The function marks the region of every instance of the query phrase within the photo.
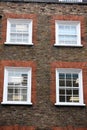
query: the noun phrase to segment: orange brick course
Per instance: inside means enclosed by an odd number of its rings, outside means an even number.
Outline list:
[[[31,126],[23,126],[15,125],[13,126],[0,126],[0,130],[35,130],[35,127]]]
[[[87,130],[87,128],[85,126],[84,128],[82,127],[77,128],[72,126],[68,126],[64,127],[55,127],[51,130]]]

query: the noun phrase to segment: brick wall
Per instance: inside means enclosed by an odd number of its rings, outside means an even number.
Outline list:
[[[17,125],[13,126],[2,126],[1,125],[0,130],[35,130],[35,127],[29,126],[24,126]]]
[[[0,14],[0,39],[1,41],[2,33],[2,16]]]
[[[66,128],[66,126],[73,126],[73,128],[87,128],[87,107],[71,107],[65,106],[67,107],[60,106],[62,107],[57,107],[54,105],[55,97],[55,88],[54,69],[60,62],[60,68],[65,63],[64,67],[68,66],[69,68],[71,64],[71,66],[74,67],[79,67],[83,69],[84,71],[84,87],[85,89],[84,94],[84,98],[87,99],[86,93],[87,89],[87,81],[85,80],[87,76],[87,69],[86,65],[87,61],[87,5],[69,4],[67,7],[67,4],[56,4],[50,3],[52,4],[40,3],[25,3],[6,2],[0,2],[0,14],[2,14],[2,38],[0,41],[0,78],[0,101],[2,100],[3,86],[3,79],[4,77],[3,68],[5,65],[18,66],[31,66],[33,69],[33,88],[34,90],[32,99],[34,103],[35,104],[31,106],[27,106],[4,105],[0,104],[0,126],[13,126],[16,124],[27,126],[34,126],[39,130],[51,130],[54,126],[62,128],[60,129]],[[80,19],[81,21],[82,43],[85,45],[82,47],[54,47],[54,40],[55,42],[54,35],[54,20],[60,18],[69,19],[69,15],[72,20],[76,19]],[[8,17],[15,18],[31,18],[34,20],[33,31],[33,39],[34,45],[32,46],[25,46],[5,45],[4,43],[6,40],[6,21]],[[85,100],[85,103],[87,103],[87,100]],[[72,127],[68,129],[72,130],[71,129]],[[65,15],[67,15],[67,18],[66,17]]]
[[[55,127],[51,130],[87,130],[87,128],[79,128],[81,127],[78,128],[70,126],[66,126],[68,127]]]

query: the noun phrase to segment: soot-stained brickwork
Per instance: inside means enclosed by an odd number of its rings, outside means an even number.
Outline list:
[[[60,62],[60,64],[66,63],[66,65],[71,62],[73,67],[73,63],[76,63],[75,66],[79,64],[79,67],[81,62],[81,67],[82,69],[84,62],[86,67],[87,65],[87,5],[85,4],[61,4],[55,3],[57,4],[49,3],[37,3],[39,2],[32,3],[26,2],[28,3],[20,2],[6,2],[1,1],[0,4],[0,16],[0,73],[1,71],[0,78],[0,101],[2,101],[3,89],[3,79],[4,75],[3,66],[10,64],[16,65],[16,62],[20,64],[22,63],[26,65],[32,64],[34,69],[35,69],[34,74],[35,79],[33,83],[35,86],[33,91],[33,95],[35,95],[33,98],[34,103],[30,106],[22,105],[4,105],[0,104],[0,126],[10,126],[17,124],[21,126],[33,126],[38,130],[57,130],[59,129],[55,127],[65,128],[66,126],[72,126],[76,128],[82,127],[83,128],[87,128],[87,108],[86,106],[82,107],[76,106],[73,107],[67,106],[56,107],[54,104],[55,99],[55,95],[53,96],[52,89],[54,91],[53,87],[55,88],[55,83],[53,84],[54,86],[52,86],[53,80],[52,76],[55,76],[53,71],[52,70],[52,65],[56,63]],[[55,29],[53,24],[56,18],[58,19],[58,15],[60,17],[59,18],[64,16],[65,19],[69,19],[69,17],[72,19],[77,18],[75,19],[82,18],[80,19],[84,22],[81,22],[82,26],[83,27],[81,31],[82,35],[81,40],[84,46],[80,47],[55,47],[54,44],[55,40],[54,34],[55,36]],[[30,46],[19,45],[5,45],[4,43],[6,40],[6,34],[7,18],[11,18],[25,18],[29,17],[34,19],[33,28],[33,41],[34,45]],[[87,81],[85,81],[85,89],[87,92]],[[87,69],[85,69],[85,74],[87,77]],[[85,100],[87,99],[86,92],[84,92],[85,94]],[[72,127],[66,129],[72,130],[71,129],[71,128]],[[83,79],[87,80],[86,78]],[[7,128],[10,129],[10,127]]]

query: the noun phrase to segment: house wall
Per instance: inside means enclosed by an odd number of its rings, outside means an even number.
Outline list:
[[[32,61],[36,67],[35,74],[35,78],[36,80],[34,84],[36,85],[34,101],[32,106],[14,105],[4,105],[0,104],[0,125],[3,126],[11,125],[11,126],[16,124],[20,125],[29,126],[34,126],[39,130],[49,130],[53,128],[54,127],[64,127],[68,126],[79,127],[83,127],[87,128],[87,106],[81,107],[71,106],[73,107],[65,106],[55,106],[54,104],[55,98],[55,94],[53,98],[52,91],[53,90],[51,84],[53,79],[52,76],[55,76],[53,71],[52,73],[52,65],[56,62],[61,62],[62,64],[66,62],[66,64],[75,62],[75,67],[79,64],[81,63],[81,69],[83,66],[87,66],[87,5],[69,4],[70,5],[65,4],[61,4],[31,3],[25,3],[6,2],[0,2],[0,15],[3,17],[0,20],[1,27],[0,42],[0,71],[2,75],[1,81],[0,79],[0,101],[2,101],[3,85],[3,77],[2,66],[6,66],[8,63],[8,61],[13,63],[14,66],[16,64],[15,63],[19,61],[27,63]],[[59,16],[63,16],[67,18],[68,17],[82,17],[83,21],[82,24],[83,28],[82,35],[82,39],[83,47],[54,47],[53,43],[55,42],[54,38],[54,34],[55,32],[53,24],[55,19]],[[5,45],[4,43],[6,40],[6,21],[8,17],[25,17],[25,15],[34,15],[35,24],[33,32],[34,34],[34,38],[33,36],[34,42],[33,40],[34,44],[33,46],[25,46]],[[87,95],[87,69],[85,69],[86,80],[85,85],[85,103],[87,103],[87,99],[86,101]],[[57,128],[54,128],[54,130],[57,130]],[[55,88],[55,83],[54,86]]]

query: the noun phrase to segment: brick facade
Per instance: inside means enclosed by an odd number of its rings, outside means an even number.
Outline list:
[[[13,126],[2,126],[1,125],[0,130],[35,130],[35,127],[29,126],[24,126],[17,125]]]
[[[2,16],[2,20],[0,19],[1,28],[2,32],[0,36],[1,37],[0,42],[0,102],[2,102],[3,90],[4,68],[6,66],[11,66],[32,67],[33,72],[32,79],[32,99],[33,105],[29,106],[25,105],[4,105],[0,104],[0,130],[19,130],[19,128],[24,130],[28,130],[28,128],[31,130],[28,126],[34,126],[34,129],[39,130],[65,130],[63,129],[70,130],[86,130],[87,128],[87,71],[87,4],[74,4],[48,3],[42,3],[34,2],[36,3],[24,2],[6,2],[0,1],[0,15]],[[83,71],[84,103],[85,101],[86,106],[82,107],[65,106],[57,107],[54,105],[55,101],[55,67],[65,68],[69,67],[70,68],[81,68]],[[14,45],[5,45],[6,38],[7,18],[18,18],[33,19],[33,40],[34,46]],[[55,39],[55,19],[64,20],[77,20],[81,21],[81,41],[84,47],[54,47]]]
[[[78,128],[70,126],[66,126],[68,127],[55,127],[51,130],[87,130],[87,128]]]

